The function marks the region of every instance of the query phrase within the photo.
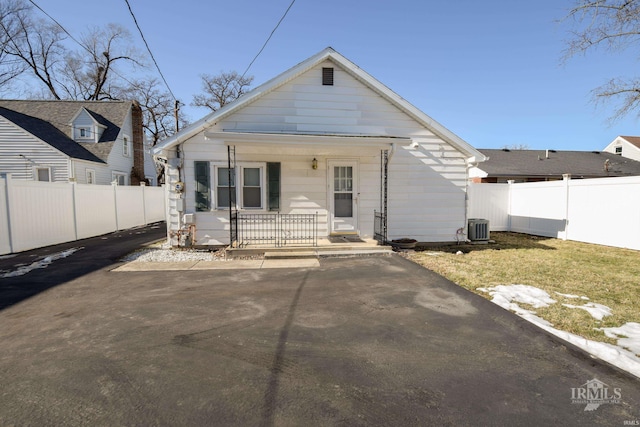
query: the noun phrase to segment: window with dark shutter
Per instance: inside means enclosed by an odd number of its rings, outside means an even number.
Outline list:
[[[322,68],[322,84],[325,85],[331,85],[331,87],[334,83],[334,68]]]
[[[195,175],[195,203],[196,211],[209,211],[211,206],[210,199],[210,169],[209,162],[205,161],[194,161]]]
[[[281,170],[280,163],[267,163],[268,196],[268,207],[269,211],[280,211],[280,172]]]

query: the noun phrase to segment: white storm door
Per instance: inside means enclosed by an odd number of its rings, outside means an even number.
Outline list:
[[[358,233],[358,227],[357,221],[358,215],[358,185],[357,162],[353,161],[328,161],[328,176],[330,193],[329,195],[330,217],[330,232],[335,233]]]

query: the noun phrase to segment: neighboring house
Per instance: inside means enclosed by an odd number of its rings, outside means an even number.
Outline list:
[[[634,136],[617,136],[610,144],[605,147],[603,151],[615,154],[638,161],[640,161],[640,137]]]
[[[559,180],[563,179],[563,175],[568,174],[574,179],[583,178],[594,178],[632,176],[640,175],[640,162],[622,157],[611,153],[594,151],[524,150],[494,149],[479,149],[481,153],[487,157],[486,161],[479,165],[472,168],[469,172],[470,179],[474,182],[497,183],[505,183],[511,180],[515,182],[533,182]]]
[[[425,242],[455,241],[466,226],[467,169],[485,158],[482,154],[331,48],[327,48],[158,144],[152,152],[165,162],[168,192],[168,234],[174,246],[181,231],[192,222],[195,226],[194,243],[198,245],[222,245],[231,242],[230,219],[237,209],[243,218],[237,226],[246,231],[252,227],[262,227],[279,212],[284,221],[298,221],[296,214],[318,214],[317,233],[321,238],[338,234],[372,238],[375,231],[391,239],[409,237]],[[286,240],[294,231],[281,228],[273,232]],[[374,210],[382,213],[376,224]]]
[[[115,181],[120,185],[137,185],[146,179],[149,184],[156,185],[156,175],[154,163],[149,151],[144,145],[144,135],[142,125],[142,113],[138,103],[130,101],[84,101],[0,100],[0,173],[10,173],[13,179],[20,179],[59,182],[73,181],[85,184],[108,184]]]

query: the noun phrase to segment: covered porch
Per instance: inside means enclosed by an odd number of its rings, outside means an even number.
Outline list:
[[[237,170],[252,162],[279,160],[276,180],[271,175],[265,178],[277,195],[277,202],[273,203],[269,194],[269,211],[245,209],[242,203],[233,203],[228,213],[230,250],[262,250],[266,248],[278,249],[284,252],[298,248],[310,248],[314,251],[326,251],[387,244],[387,214],[388,164],[397,144],[410,144],[409,138],[379,136],[230,132],[205,132],[206,138],[222,142],[226,148],[226,170],[242,176]],[[233,177],[229,175],[227,189],[230,201],[237,192]]]

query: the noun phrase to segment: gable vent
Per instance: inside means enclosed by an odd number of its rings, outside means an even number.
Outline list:
[[[325,85],[331,85],[331,87],[334,83],[334,68],[322,68],[322,84]]]

